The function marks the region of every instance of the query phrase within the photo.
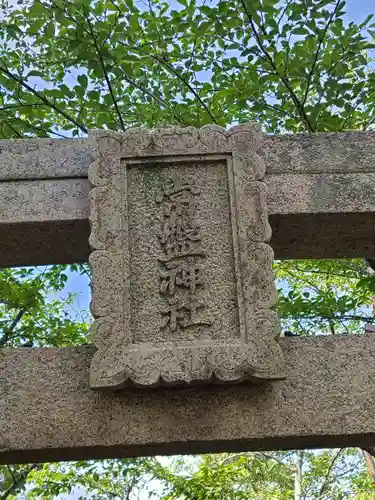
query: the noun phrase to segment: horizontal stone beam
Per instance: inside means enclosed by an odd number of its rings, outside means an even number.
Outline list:
[[[89,209],[88,195],[90,187],[87,179],[72,178],[66,179],[0,182],[0,267],[48,264],[61,264],[87,261],[89,253],[88,239],[89,235],[89,225],[88,221]]]
[[[360,257],[366,255],[375,255],[375,174],[269,174],[266,180],[269,187],[268,203],[273,234],[272,243],[277,258],[315,258]],[[89,234],[88,216],[89,212],[88,194],[89,184],[87,179],[66,179],[0,182],[0,267],[62,263],[86,262],[89,254],[88,240]]]
[[[262,152],[268,171],[266,181],[269,187],[268,203],[273,234],[272,244],[277,258],[317,258],[356,257],[375,254],[375,240],[373,232],[375,221],[375,132],[352,132],[339,134],[325,134],[267,137]],[[87,170],[94,157],[88,140],[58,139],[0,141],[0,266],[10,266],[81,262],[86,261],[88,256],[88,191]]]
[[[68,178],[76,178],[87,177],[88,167],[94,161],[95,157],[92,147],[88,139],[47,139],[40,138],[36,139],[26,139],[0,140],[0,181],[45,179]]]
[[[261,153],[265,160],[268,172],[273,174],[284,173],[326,173],[375,172],[375,132],[342,132],[338,133],[303,134],[270,136],[265,137]],[[66,178],[78,178],[87,177],[88,168],[94,159],[94,153],[93,148],[88,139],[15,139],[13,140],[0,140],[0,181]]]
[[[266,179],[268,186],[268,203],[272,233],[272,245],[276,258],[282,259],[291,258],[328,258],[361,257],[375,255],[375,173],[338,173],[333,174],[327,173],[269,174]]]
[[[88,385],[88,370],[93,348],[89,346],[59,349],[4,349],[0,351],[0,463],[56,461],[149,455],[329,447],[367,446],[375,444],[375,421],[373,417],[373,403],[375,399],[375,335],[368,334],[364,336],[352,336],[280,339],[288,369],[286,381],[261,386],[248,385],[197,389],[162,389],[105,394],[91,390]]]

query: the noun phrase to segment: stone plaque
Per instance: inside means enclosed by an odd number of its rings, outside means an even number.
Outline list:
[[[91,333],[97,349],[91,364],[90,383],[92,388],[120,389],[127,386],[150,387],[161,385],[181,385],[272,381],[285,378],[283,358],[277,339],[280,334],[278,316],[272,309],[276,300],[272,267],[273,253],[268,243],[271,235],[266,206],[265,166],[257,151],[261,149],[262,134],[256,124],[235,126],[228,131],[217,126],[159,129],[152,131],[131,128],[124,133],[93,131],[91,137],[96,149],[97,158],[89,170],[89,179],[94,188],[90,191],[91,221],[92,312],[95,318]]]

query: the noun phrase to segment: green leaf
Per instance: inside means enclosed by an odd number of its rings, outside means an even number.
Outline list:
[[[51,22],[47,24],[45,30],[45,34],[50,37],[54,36],[55,32],[55,26],[54,22]]]
[[[30,71],[27,75],[27,78],[34,77],[39,77],[44,78],[45,74],[40,71],[36,70],[34,70]]]
[[[78,75],[77,80],[80,85],[85,89],[87,88],[88,84],[88,79],[86,75],[82,74],[83,75]]]

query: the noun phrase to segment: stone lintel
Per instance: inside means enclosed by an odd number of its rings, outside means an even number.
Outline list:
[[[373,236],[375,221],[375,132],[347,132],[324,134],[307,134],[284,136],[266,136],[262,152],[267,170],[266,182],[269,188],[268,203],[273,236],[272,243],[276,258],[317,258],[356,257],[375,253],[375,242]],[[1,267],[61,263],[84,262],[88,259],[89,212],[87,171],[94,158],[94,149],[87,139],[19,139],[0,141],[0,261]]]
[[[92,346],[58,349],[2,349],[0,355],[0,463],[30,462],[142,456],[148,455],[332,447],[362,446],[375,445],[375,422],[373,416],[373,402],[375,398],[375,334],[288,339],[280,339],[287,368],[287,381],[268,383],[264,386],[243,386],[184,389],[161,389],[118,393],[104,393],[89,389],[89,366],[94,350]]]
[[[375,173],[325,174],[293,174],[281,173],[268,175],[265,180],[268,185],[268,202],[272,232],[272,245],[277,259],[294,258],[315,258],[360,257],[366,254],[375,254],[375,240],[372,233],[375,223]],[[89,186],[88,179],[66,179],[0,182],[0,267],[82,262],[87,261],[89,254],[88,238],[90,233],[88,224],[89,204],[88,198]]]
[[[48,264],[59,264],[79,262],[86,262],[89,254],[89,225],[88,221],[89,209],[88,195],[89,191],[89,183],[87,179],[73,179],[37,180],[0,182],[0,267]]]
[[[94,159],[94,151],[88,139],[53,139],[41,138],[23,139],[0,140],[0,181],[68,178],[74,178],[87,177],[88,168]]]
[[[267,166],[267,171],[272,174],[287,173],[306,173],[375,172],[375,132],[352,131],[352,132],[304,134],[265,136],[262,154]],[[87,178],[88,168],[94,159],[94,148],[88,139],[39,139],[30,139],[0,140],[0,181],[66,178]]]

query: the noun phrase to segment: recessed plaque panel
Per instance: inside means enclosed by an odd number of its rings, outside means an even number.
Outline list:
[[[92,310],[95,320],[92,329],[93,340],[98,349],[92,361],[90,379],[92,388],[120,389],[127,386],[148,387],[159,385],[182,385],[222,383],[259,382],[284,378],[282,353],[277,343],[279,324],[276,313],[271,309],[275,302],[275,292],[272,269],[273,254],[268,242],[271,234],[266,212],[266,187],[262,180],[265,173],[264,164],[257,153],[261,140],[261,135],[256,125],[244,125],[226,131],[216,126],[199,129],[130,130],[122,134],[97,130],[93,135],[99,159],[90,167],[89,177],[94,187],[91,193],[91,245],[94,250],[90,258],[93,274],[92,289],[93,293]]]
[[[239,318],[235,271],[234,253],[226,161],[208,162],[201,162],[135,165],[128,168],[129,241],[131,285],[130,289],[131,315],[131,326],[134,342],[156,344],[163,342],[178,342],[226,340],[240,337]]]

